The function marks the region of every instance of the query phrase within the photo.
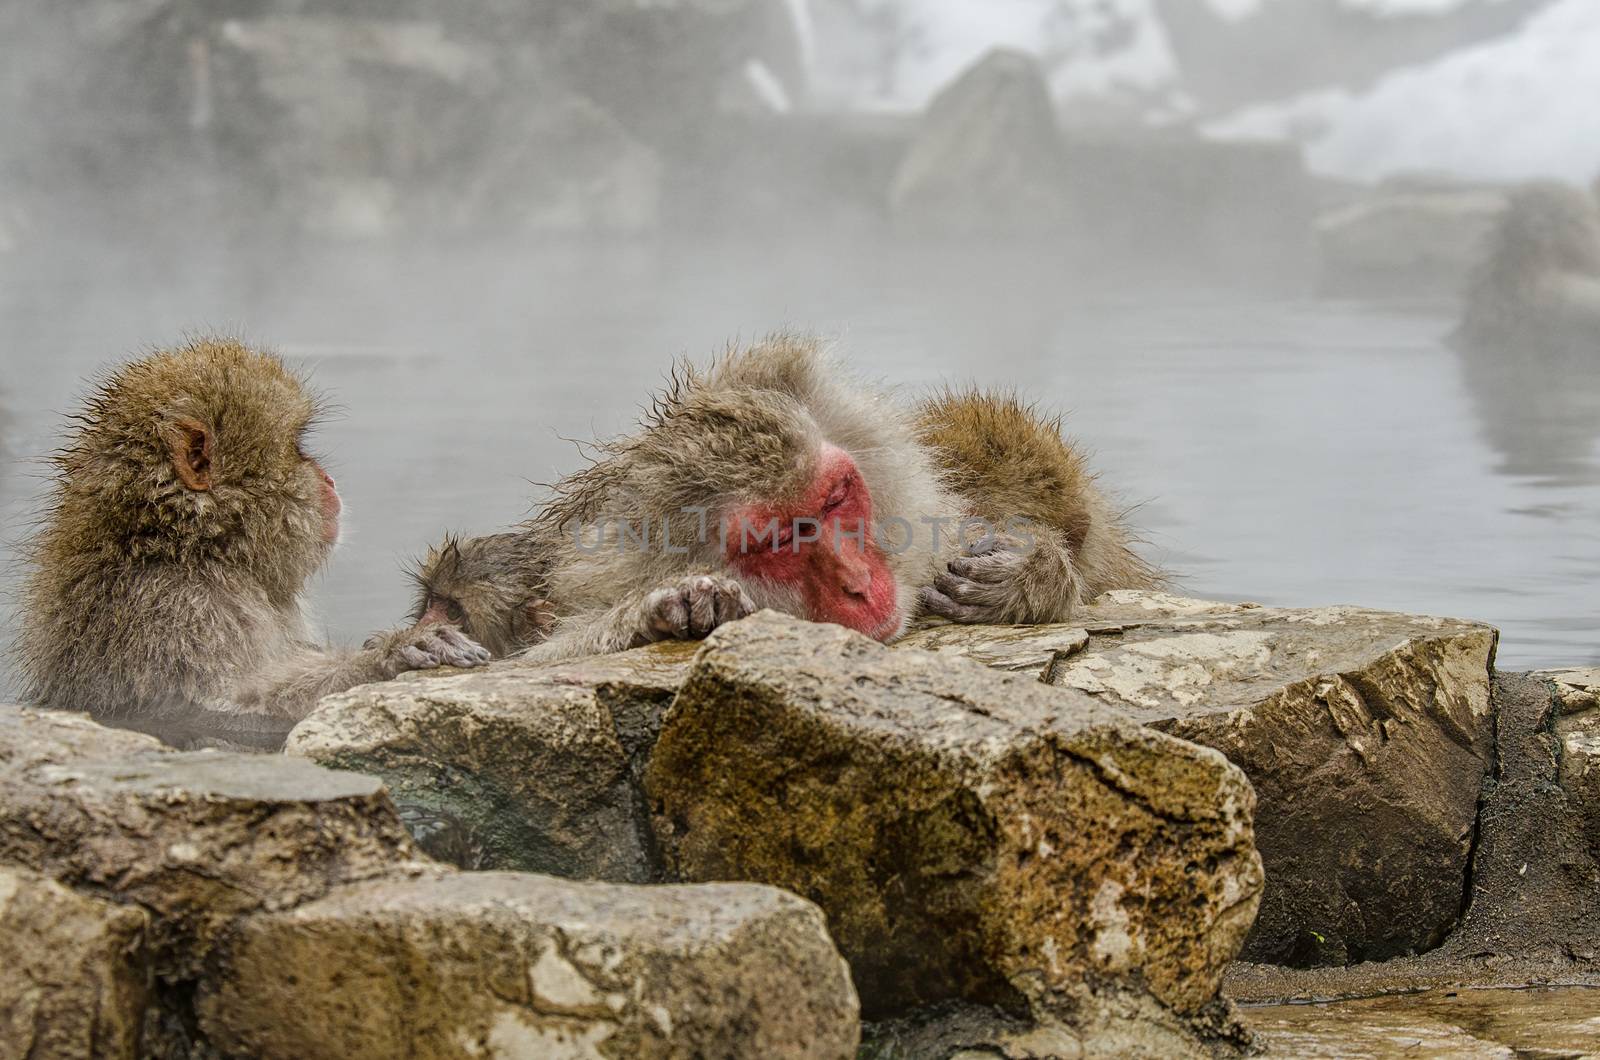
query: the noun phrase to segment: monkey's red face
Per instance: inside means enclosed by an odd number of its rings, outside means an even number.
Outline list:
[[[742,578],[772,582],[800,591],[809,620],[838,623],[883,641],[898,632],[903,621],[895,580],[885,555],[872,536],[872,497],[854,462],[846,451],[830,445],[823,448],[817,474],[798,503],[792,506],[748,505],[725,516],[724,527],[728,562]]]
[[[309,460],[320,479],[323,522],[323,540],[330,547],[338,542],[340,535],[340,518],[342,511],[342,501],[337,492],[334,480],[315,460]]]

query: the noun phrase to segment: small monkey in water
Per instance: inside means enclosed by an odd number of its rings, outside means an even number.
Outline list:
[[[1060,436],[1059,425],[1008,397],[949,391],[911,410],[849,375],[809,338],[781,335],[727,355],[703,371],[685,366],[655,401],[638,434],[603,444],[597,462],[556,484],[556,499],[525,528],[525,555],[537,559],[544,622],[535,631],[535,658],[616,650],[660,639],[692,639],[762,606],[848,626],[881,640],[893,640],[919,611],[962,622],[1062,622],[1085,600],[1107,589],[1154,587],[1161,577],[1131,551],[1122,518],[1100,495],[1079,454]],[[525,578],[528,570],[490,566],[480,568],[477,581],[491,584]],[[979,519],[995,531],[967,541],[953,529],[964,516]]]
[[[411,618],[415,622],[446,622],[454,624],[497,657],[508,656],[545,639],[553,624],[545,582],[545,568],[531,534],[508,532],[473,538],[447,537],[442,544],[433,548],[412,573],[417,599]]]
[[[30,702],[123,717],[185,716],[198,710],[298,719],[323,696],[414,669],[480,665],[489,654],[449,624],[434,621],[373,637],[362,651],[336,651],[314,644],[302,611],[303,587],[329,556],[339,536],[341,502],[332,479],[304,447],[317,408],[301,382],[276,357],[230,340],[201,340],[127,365],[108,378],[75,418],[75,428],[55,460],[57,475],[48,514],[28,550],[33,569],[23,591],[17,660]]]

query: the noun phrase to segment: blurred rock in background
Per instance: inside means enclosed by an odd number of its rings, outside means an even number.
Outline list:
[[[1461,0],[1419,8],[1396,0],[1262,0],[1258,3],[1022,0],[1003,9],[905,0],[554,0],[532,6],[503,0],[357,0],[89,0],[72,6],[21,0],[0,13],[0,254],[63,232],[269,261],[301,241],[633,239],[659,232],[708,240],[773,239],[923,251],[1015,246],[1114,274],[1291,294],[1322,291],[1433,296],[1454,291],[1497,204],[1495,189],[1354,184],[1330,207],[1307,171],[1347,129],[1331,124],[1401,73],[1433,70],[1476,41],[1509,47],[1558,17],[1572,22],[1571,0]]]

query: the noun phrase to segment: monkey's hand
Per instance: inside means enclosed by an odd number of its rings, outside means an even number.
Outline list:
[[[442,666],[469,668],[480,666],[490,660],[490,653],[450,623],[425,622],[413,627],[374,636],[364,647],[375,654],[377,667],[388,678],[409,670],[433,669]]]
[[[718,626],[749,615],[755,610],[754,602],[739,581],[719,575],[702,574],[689,576],[650,592],[644,599],[639,634],[643,642],[677,639],[684,640],[703,638]]]
[[[924,611],[956,622],[978,624],[1009,624],[1065,621],[1076,608],[1082,596],[1079,579],[1067,546],[1053,535],[1039,534],[1028,549],[1020,539],[1006,535],[992,536],[963,549],[962,556],[948,563],[947,570],[936,575],[933,585],[921,588],[920,598]]]

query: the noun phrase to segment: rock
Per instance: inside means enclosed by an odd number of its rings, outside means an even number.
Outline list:
[[[695,645],[667,644],[609,656],[547,665],[499,663],[485,671],[365,686],[327,699],[292,732],[286,750],[326,765],[381,776],[425,851],[464,868],[520,869],[573,877],[644,883],[657,875],[648,818],[636,775],[655,740],[661,717],[688,668]]]
[[[661,220],[662,165],[656,152],[639,142],[597,104],[584,96],[551,88],[539,94],[505,117],[473,171],[437,190],[436,200],[444,216],[455,216],[454,228],[546,234],[638,234],[653,231]]]
[[[1600,1025],[1593,1016],[1600,1008],[1600,989],[1574,987],[1565,989],[1436,991],[1419,995],[1386,996],[1322,1004],[1297,1004],[1245,1010],[1249,1021],[1255,1027],[1268,1054],[1316,1060],[1384,1060],[1396,1056],[1497,1060],[1513,1057],[1583,1057],[1600,1055]]]
[[[1573,809],[1583,820],[1582,832],[1590,837],[1594,855],[1600,859],[1600,709],[1591,709],[1577,714],[1557,718],[1553,724],[1559,759],[1559,784],[1569,799]]]
[[[889,193],[890,208],[897,225],[906,233],[922,235],[1034,235],[1061,224],[1067,216],[1066,174],[1057,119],[1042,71],[1033,56],[1007,49],[992,50],[937,95],[929,105],[921,129],[900,164]]]
[[[807,31],[802,13],[785,0],[564,0],[567,8],[554,32],[544,34],[546,58],[566,82],[616,117],[628,131],[661,153],[686,161],[703,148],[702,137],[719,112],[733,99],[750,92],[753,79],[770,101],[794,107],[805,102],[807,91]],[[521,18],[548,18],[549,5],[520,5],[528,13]]]
[[[407,196],[453,174],[476,131],[481,130],[494,86],[493,58],[487,50],[448,37],[430,22],[296,15],[217,21],[195,47],[225,78],[216,107],[208,106],[203,128],[242,150],[241,165],[257,167],[260,187],[293,222],[307,232],[349,238],[369,238],[394,234],[406,224]]]
[[[1600,668],[1587,667],[1534,671],[1529,676],[1553,683],[1561,712],[1565,714],[1576,714],[1600,707]]]
[[[140,1034],[150,985],[144,950],[145,916],[137,909],[76,894],[57,883],[26,870],[0,865],[0,1024],[0,1057],[34,1060],[81,1058],[105,1060],[140,1057]]]
[[[152,917],[148,938],[155,973],[171,980],[195,977],[211,947],[239,916],[264,908],[284,908],[320,895],[337,883],[405,870],[418,856],[378,779],[326,770],[300,759],[208,752],[165,752],[148,736],[104,729],[78,716],[0,707],[0,861],[22,864],[87,893],[142,906]]]
[[[1492,955],[1501,963],[1530,961],[1549,975],[1570,981],[1577,972],[1600,984],[1600,785],[1594,776],[1597,717],[1591,712],[1559,716],[1560,703],[1548,681],[1525,675],[1497,674],[1493,685],[1498,735],[1496,769],[1483,794],[1470,881],[1470,902],[1461,928],[1443,956],[1469,959]]]
[[[202,1027],[225,1054],[266,1059],[334,1055],[349,1059],[501,1057],[852,1057],[858,1040],[857,1000],[844,963],[830,942],[816,907],[773,888],[739,884],[639,887],[564,881],[510,873],[471,873],[417,881],[383,881],[347,887],[294,910],[255,916],[245,923],[220,962],[218,976],[198,1003]]]
[[[1339,297],[1427,297],[1456,296],[1464,287],[1489,235],[1505,207],[1505,193],[1475,189],[1429,191],[1386,190],[1322,216],[1315,222],[1321,261],[1320,287],[1323,294]]]
[[[1251,1037],[1232,1005],[1218,1001],[1197,1020],[1180,1020],[1149,997],[1115,994],[1079,998],[1069,1011],[1043,1011],[1028,1019],[990,1007],[962,1004],[939,1005],[864,1027],[861,1060],[958,1060],[1075,1060],[1099,1057],[1116,1057],[1122,1060],[1216,1060],[1219,1056],[1250,1055]]]
[[[851,967],[865,1012],[882,1017],[950,997],[1015,1009],[1065,995],[1091,1006],[1089,983],[1105,995],[1145,993],[1178,1014],[1194,1014],[1212,1002],[1222,973],[1250,928],[1262,883],[1250,822],[1253,796],[1242,775],[1215,753],[1128,723],[1089,697],[925,652],[889,649],[843,628],[766,612],[721,628],[705,641],[664,725],[645,777],[668,867],[686,880],[749,879],[784,886],[820,904]]]
[[[1441,946],[1418,956],[1339,967],[1296,969],[1237,963],[1228,971],[1228,992],[1250,1001],[1281,1002],[1411,993],[1432,989],[1476,987],[1503,988],[1539,984],[1600,986],[1600,853],[1594,849],[1594,830],[1580,803],[1558,782],[1560,745],[1552,725],[1558,704],[1549,682],[1530,675],[1497,673],[1492,686],[1496,739],[1495,770],[1483,787],[1469,872],[1463,891],[1467,906],[1462,923]]]
[[[1254,826],[1268,881],[1257,925],[1244,952],[1247,960],[1304,965],[1381,959],[1437,946],[1460,918],[1480,789],[1493,757],[1488,681],[1497,634],[1481,624],[1345,608],[1295,610],[1189,601],[1157,594],[1114,593],[1085,610],[1077,627],[1039,627],[1032,632],[1040,645],[1068,645],[1085,626],[1085,645],[1034,667],[1024,636],[997,657],[993,630],[941,628],[907,638],[909,648],[930,643],[945,652],[964,652],[1087,694],[1119,715],[1221,751],[1248,774],[1259,799]]]
[[[1589,840],[1590,856],[1600,864],[1600,667],[1575,669],[1549,669],[1530,674],[1531,680],[1549,682],[1554,690],[1554,717],[1540,717],[1538,724],[1554,733],[1557,777],[1579,832]],[[1595,947],[1600,951],[1600,938],[1594,938]]]

